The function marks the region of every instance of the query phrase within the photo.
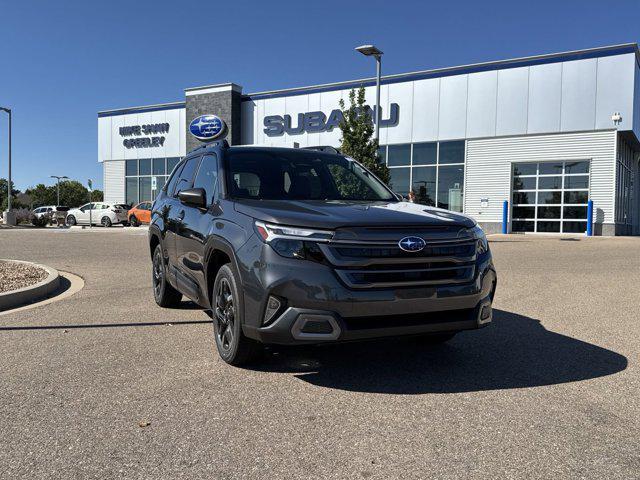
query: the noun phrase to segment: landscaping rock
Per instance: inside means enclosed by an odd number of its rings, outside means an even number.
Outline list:
[[[15,290],[33,285],[47,278],[48,274],[45,269],[29,264],[14,262],[0,261],[0,293]]]

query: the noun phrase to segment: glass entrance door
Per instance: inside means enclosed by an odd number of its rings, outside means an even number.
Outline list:
[[[587,205],[589,194],[589,183],[590,161],[564,161],[562,162],[548,162],[514,163],[512,173],[512,207],[511,211],[512,225],[511,232],[568,233],[582,233],[586,231],[587,221]]]

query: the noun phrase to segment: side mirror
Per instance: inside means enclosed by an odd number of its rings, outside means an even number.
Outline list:
[[[178,193],[178,197],[182,203],[199,208],[206,208],[206,191],[202,188],[192,188],[190,189],[183,190]]]

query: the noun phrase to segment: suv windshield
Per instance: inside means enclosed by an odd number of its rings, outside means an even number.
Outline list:
[[[228,190],[233,198],[284,200],[354,200],[358,201],[397,200],[395,196],[379,181],[357,163],[342,156],[324,154],[319,152],[301,150],[289,151],[231,150],[226,153]]]

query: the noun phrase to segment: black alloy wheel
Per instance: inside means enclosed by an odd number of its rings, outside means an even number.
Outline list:
[[[173,307],[178,306],[182,298],[182,294],[172,287],[168,282],[166,276],[166,269],[161,245],[157,245],[154,251],[152,271],[152,281],[154,297],[157,304],[162,307]]]
[[[229,282],[226,278],[222,278],[219,282],[216,295],[215,314],[217,342],[224,352],[229,352],[233,346],[235,321],[235,303]]]
[[[210,294],[211,306],[210,315],[213,321],[215,341],[220,357],[228,364],[238,366],[247,364],[259,357],[263,350],[261,344],[245,336],[242,328],[243,320],[243,314],[238,277],[230,264],[224,264],[218,271]]]

